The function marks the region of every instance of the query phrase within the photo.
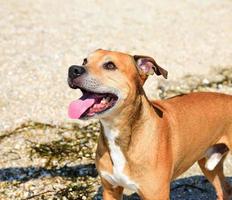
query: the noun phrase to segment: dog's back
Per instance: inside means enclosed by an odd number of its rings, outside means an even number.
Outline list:
[[[220,93],[204,92],[198,92],[176,96],[165,100],[152,101],[153,105],[158,107],[167,112],[174,117],[179,117],[184,118],[184,121],[187,122],[189,117],[192,124],[192,115],[197,115],[196,119],[200,121],[205,120],[215,120],[218,118],[222,119],[223,117],[225,123],[230,122],[232,123],[232,118],[231,114],[232,110],[232,95],[228,95]]]

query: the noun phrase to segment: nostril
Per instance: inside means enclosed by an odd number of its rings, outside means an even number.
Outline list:
[[[73,70],[73,74],[75,75],[79,75],[80,74],[80,70],[76,68]]]

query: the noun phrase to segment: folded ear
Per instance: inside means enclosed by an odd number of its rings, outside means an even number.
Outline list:
[[[136,63],[138,69],[141,76],[142,76],[146,75],[144,76],[153,75],[155,72],[157,76],[162,75],[166,80],[169,72],[167,71],[158,65],[154,59],[152,57],[140,55],[134,55],[134,59]]]

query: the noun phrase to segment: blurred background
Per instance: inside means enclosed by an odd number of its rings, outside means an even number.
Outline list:
[[[94,160],[97,137],[100,129],[97,121],[83,122],[69,120],[67,114],[67,108],[69,103],[80,96],[80,92],[69,88],[67,84],[67,70],[70,65],[82,63],[82,59],[97,48],[121,51],[132,54],[142,54],[154,57],[161,66],[169,71],[169,80],[156,77],[150,77],[145,86],[145,90],[150,98],[157,98],[161,99],[184,93],[196,91],[214,91],[232,94],[232,2],[228,0],[182,0],[177,1],[165,0],[128,1],[116,0],[109,1],[99,0],[57,0],[50,1],[40,0],[36,1],[26,0],[0,0],[0,148],[0,199],[101,199],[101,190],[94,165]],[[215,195],[212,189],[203,177],[197,177],[185,178],[200,173],[196,165],[184,175],[184,179],[173,183],[172,199],[214,199]],[[226,168],[227,175],[232,176],[232,162],[230,156]],[[137,199],[135,195],[126,197],[130,199]]]

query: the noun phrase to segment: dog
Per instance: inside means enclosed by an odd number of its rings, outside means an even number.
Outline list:
[[[232,188],[226,181],[223,172],[223,162],[227,154],[232,148],[232,96],[218,93],[203,92],[186,94],[163,100],[149,101],[142,87],[149,75],[155,74],[167,78],[168,72],[157,64],[153,57],[138,55],[130,55],[123,53],[98,49],[86,57],[80,66],[74,65],[69,68],[68,75],[68,83],[71,88],[81,90],[83,94],[81,98],[72,102],[69,107],[69,116],[74,119],[83,119],[96,118],[100,119],[102,131],[99,137],[96,155],[96,166],[100,176],[103,188],[103,200],[118,200],[122,198],[123,190],[128,189],[138,193],[142,200],[166,200],[170,198],[170,182],[188,169],[197,161],[203,173],[215,188],[218,200],[229,200],[232,195]]]

